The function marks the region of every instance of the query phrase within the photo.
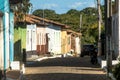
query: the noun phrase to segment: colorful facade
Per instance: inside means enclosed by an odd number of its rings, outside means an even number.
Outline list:
[[[37,39],[36,35],[37,31],[36,29],[37,29],[35,24],[30,24],[32,25],[27,25],[26,29],[27,27],[26,34],[26,53],[31,54],[36,54],[36,50],[37,48],[36,47],[37,43]]]
[[[51,24],[51,22],[47,28],[46,26],[46,32],[48,35],[49,40],[48,41],[48,51],[51,53],[57,54],[61,54],[61,26],[55,24]]]
[[[71,51],[76,55],[76,54],[80,54],[80,41],[81,33],[78,33],[71,30],[66,29],[62,29],[62,43],[61,41],[62,46],[61,44],[62,52],[64,54],[72,52]]]
[[[28,15],[26,19],[28,20],[25,20],[33,24],[36,24],[37,26],[36,31],[37,29],[36,35],[37,33],[37,51],[38,55],[41,54],[52,53],[57,54],[61,54],[61,28],[65,26],[64,25],[53,21],[48,20],[38,17],[32,15]]]
[[[21,62],[22,58],[22,55],[23,49],[26,49],[26,27],[23,23],[22,25],[16,25],[14,28],[14,56],[15,60],[20,60]]]
[[[39,55],[43,55],[47,53],[48,53],[48,35],[46,34],[46,30],[44,29],[46,29],[44,25],[37,25],[37,54]]]
[[[80,33],[75,32],[71,30],[67,30],[68,26],[67,26],[63,24],[59,23],[49,20],[45,19],[32,15],[27,15],[25,19],[26,19],[27,27],[24,27],[26,32],[26,36],[24,35],[26,37],[26,41],[24,40],[25,42],[23,43],[27,46],[23,48],[25,48],[27,53],[29,54],[42,55],[47,54],[47,53],[56,55],[57,54],[65,54],[70,52],[71,50],[75,52],[73,53],[80,53],[80,48],[79,50],[80,46],[79,42],[80,40],[80,35],[81,37]],[[22,43],[21,47],[23,45]],[[34,43],[35,41],[35,44],[32,43]],[[34,38],[34,42],[33,41]],[[34,47],[34,51],[33,49]],[[32,37],[33,36],[35,37]]]
[[[14,22],[13,18],[14,16],[12,11],[10,11],[10,7],[9,0],[0,0],[0,5],[1,3],[0,8],[0,14],[4,14],[0,16],[0,26],[1,24],[0,29],[0,36],[1,34],[0,38],[1,42],[0,47],[1,45],[0,50],[0,60],[1,64],[0,62],[1,67],[0,68],[3,70],[5,70],[9,68],[10,67],[10,63],[14,60],[14,55],[13,46],[14,48],[13,43],[13,38],[14,32],[13,31],[14,23],[12,22]]]
[[[61,52],[62,54],[66,54],[70,49],[70,47],[68,50],[68,46],[70,43],[70,38],[68,38],[67,31],[63,29],[62,28],[62,32],[61,35],[62,33],[61,39],[62,37],[61,44]]]
[[[73,55],[77,55],[80,54],[81,50],[80,52],[80,41],[81,33],[76,32],[71,30],[66,30],[68,35],[68,41],[70,41],[70,46],[71,47],[68,47],[70,52],[71,51],[75,54]],[[69,39],[70,37],[70,40]]]

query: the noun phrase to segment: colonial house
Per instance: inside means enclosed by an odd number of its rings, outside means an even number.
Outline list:
[[[32,51],[33,54],[37,53],[37,55],[40,55],[48,53],[48,38],[46,32],[46,26],[48,25],[41,23],[43,22],[40,22],[39,18],[36,17],[32,15],[27,15],[26,20],[27,23],[29,23],[29,25],[27,25],[27,29],[26,38],[27,42],[26,40],[26,50],[29,54],[30,52],[28,51]]]
[[[74,56],[75,55],[79,55],[81,51],[80,50],[80,41],[81,33],[76,32],[69,29],[62,29],[62,43],[61,48],[62,46],[62,52],[63,54],[70,53],[72,52]]]
[[[9,0],[1,0],[0,3],[1,4],[0,9],[0,69],[5,70],[9,68],[10,66],[10,64],[13,60],[13,56],[14,58],[13,53],[13,36],[12,31],[13,33],[12,29],[13,31],[13,15],[11,11],[10,12]],[[7,5],[9,6],[6,6]]]
[[[25,20],[17,22],[17,23],[14,29],[14,35],[15,33],[14,38],[15,36],[14,40],[14,44],[15,48],[14,46],[15,59],[19,60],[23,59],[21,58],[22,56],[23,50],[25,50],[28,55],[27,56],[30,57],[29,55],[37,55],[38,53],[38,56],[41,52],[41,54],[46,53],[44,49],[46,49],[45,46],[46,48],[46,44],[43,44],[41,40],[42,39],[44,39],[42,38],[46,36],[42,36],[40,35],[45,33],[44,26],[45,28],[45,24],[40,23],[40,21],[36,19],[35,20],[32,16],[28,15],[27,15],[25,19]],[[19,57],[20,55],[21,57]]]
[[[4,72],[11,67],[11,63],[13,62],[14,58],[14,45],[13,40],[14,30],[13,32],[14,26],[14,18],[13,9],[11,9],[11,6],[15,6],[18,2],[19,4],[19,1],[15,1],[15,5],[13,0],[0,0],[0,73],[2,69],[3,71],[4,69]],[[1,79],[1,74],[0,77]]]
[[[29,20],[36,22],[40,24],[41,23],[44,25],[37,25],[36,29],[37,37],[36,35],[37,43],[37,52],[39,56],[39,54],[52,53],[57,54],[61,54],[61,29],[66,27],[66,25],[60,23],[45,19],[35,16],[31,15],[28,15],[26,18],[26,22],[27,20],[31,21]],[[27,46],[27,44],[25,45]],[[25,48],[27,49],[27,47]]]
[[[15,37],[17,37],[13,40],[15,40],[15,51],[17,51],[16,53],[18,53],[18,51],[21,53],[22,49],[26,49],[27,56],[28,55],[42,55],[47,54],[47,53],[56,55],[57,54],[61,54],[70,52],[72,50],[76,52],[76,53],[80,53],[80,48],[79,44],[80,46],[79,40],[80,42],[79,38],[80,40],[80,34],[71,30],[67,30],[68,26],[65,25],[57,22],[45,19],[32,15],[26,15],[26,16],[24,19],[26,20],[22,22],[22,25],[25,21],[27,26],[15,27]],[[18,46],[19,45],[21,46]]]

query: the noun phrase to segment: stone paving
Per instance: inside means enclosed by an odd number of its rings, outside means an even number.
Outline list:
[[[25,74],[26,80],[110,80],[106,77],[106,73],[100,68],[100,65],[96,64],[98,65],[93,65],[90,63],[90,59],[87,55],[86,57],[80,58],[81,57],[77,58],[73,57],[63,58],[57,58],[44,60],[40,61],[32,62],[26,65],[26,72]]]

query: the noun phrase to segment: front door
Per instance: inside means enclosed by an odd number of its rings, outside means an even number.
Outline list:
[[[27,38],[26,41],[26,49],[27,53],[32,54],[36,54],[36,44],[37,46],[36,41],[36,25],[27,25],[27,31],[26,35],[27,33],[26,38]]]

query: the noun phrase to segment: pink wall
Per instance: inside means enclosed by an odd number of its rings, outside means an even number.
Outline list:
[[[37,51],[38,55],[45,54],[48,52],[48,42],[47,35],[45,31],[45,27],[37,27]]]

